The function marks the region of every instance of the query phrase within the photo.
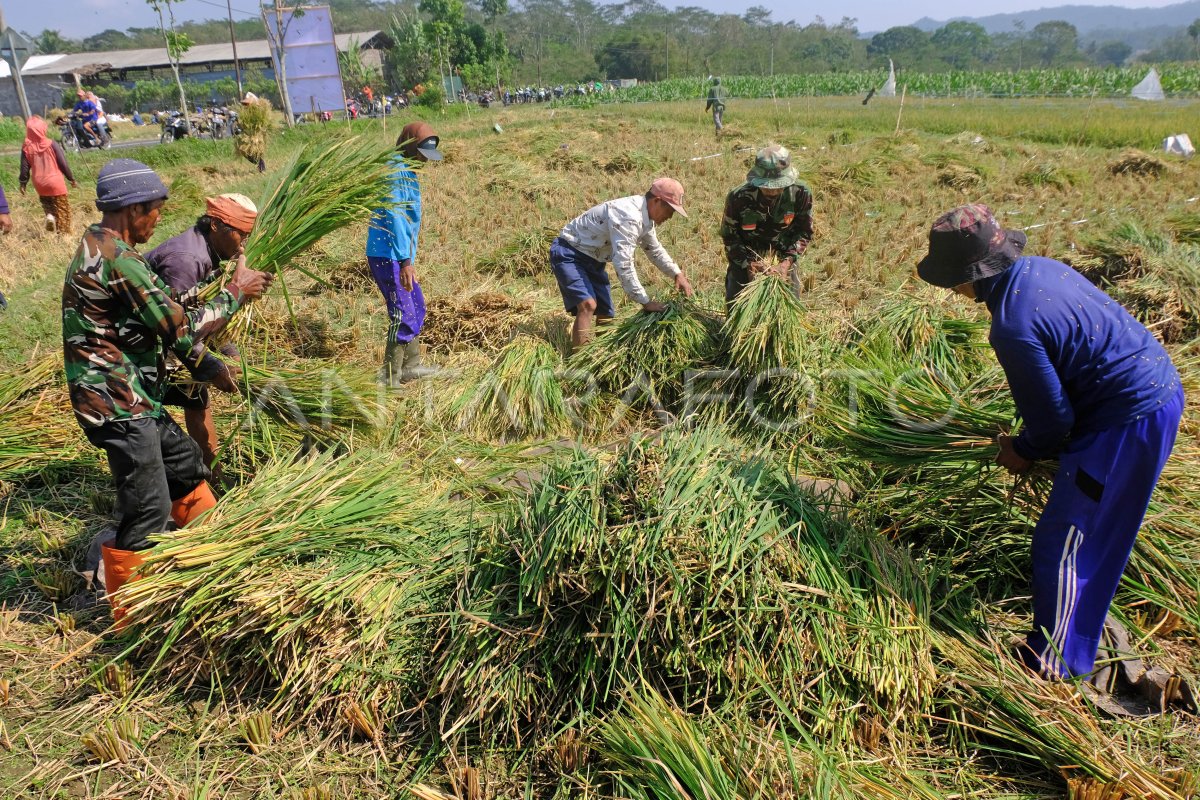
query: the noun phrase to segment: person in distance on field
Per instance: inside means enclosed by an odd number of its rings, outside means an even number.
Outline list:
[[[221,274],[221,262],[236,258],[245,266],[243,249],[259,212],[252,200],[241,194],[225,194],[206,198],[206,213],[197,219],[196,224],[147,253],[146,260],[155,273],[172,291],[172,297],[189,311],[200,305],[198,294]],[[202,384],[188,389],[168,381],[162,397],[163,404],[182,408],[187,432],[200,447],[205,463],[211,469],[214,481],[220,480],[219,467],[216,463],[218,440],[212,415],[208,386]],[[228,359],[237,359],[239,354],[235,344],[228,342],[218,349]],[[197,362],[204,357],[205,343],[196,342],[192,354]]]
[[[711,110],[715,134],[719,136],[723,128],[723,113],[725,109],[725,100],[727,96],[725,87],[721,85],[720,77],[714,77],[707,98],[705,111]]]
[[[209,473],[197,444],[182,431],[162,406],[164,348],[169,347],[199,381],[210,381],[224,391],[237,391],[231,375],[220,360],[195,347],[197,342],[220,331],[245,301],[259,297],[269,286],[273,276],[240,266],[223,290],[207,304],[188,311],[171,299],[169,291],[135,248],[150,240],[169,192],[157,174],[145,164],[129,159],[116,159],[103,166],[98,174],[96,207],[104,214],[100,223],[89,226],[66,273],[62,295],[62,321],[65,369],[71,402],[78,422],[91,442],[106,452],[116,486],[119,516],[114,544],[102,546],[107,591],[115,592],[143,560],[141,552],[153,546],[150,537],[187,523],[216,503],[207,483]]]
[[[572,345],[578,349],[590,338],[594,321],[607,322],[615,315],[605,263],[610,261],[626,294],[649,312],[665,310],[664,304],[652,300],[640,282],[634,262],[635,247],[640,247],[660,271],[673,278],[675,288],[687,296],[693,295],[690,282],[659,241],[655,229],[678,212],[685,217],[682,185],[672,178],[662,177],[653,181],[647,193],[607,201],[591,208],[568,223],[550,246],[550,262],[564,301],[565,310],[575,316],[572,333]]]
[[[1029,668],[1049,677],[1082,677],[1092,673],[1109,609],[1136,538],[1154,488],[1175,441],[1185,399],[1179,374],[1161,343],[1124,308],[1066,264],[1048,258],[1023,255],[1025,234],[1003,229],[985,204],[957,207],[935,220],[929,233],[929,252],[917,267],[922,280],[985,304],[991,315],[990,342],[1007,377],[1023,426],[1018,436],[998,435],[996,463],[1016,474],[1026,473],[1038,459],[1059,459],[1049,498],[1032,536],[1033,627],[1019,653]],[[1164,687],[1172,677],[1163,670],[1143,671],[1129,680],[1151,696],[1156,690],[1161,703],[1193,703],[1190,690],[1176,681],[1166,697]]]
[[[366,248],[367,261],[374,279],[386,302],[389,323],[381,379],[393,388],[398,388],[402,383],[429,375],[434,369],[422,365],[422,353],[419,338],[426,316],[426,304],[414,267],[422,216],[421,191],[415,167],[430,161],[440,161],[443,157],[438,148],[440,140],[428,122],[411,122],[403,128],[396,143],[397,155],[389,206],[375,210],[371,219]]]
[[[800,285],[795,265],[813,237],[812,196],[807,187],[799,181],[788,150],[780,145],[771,144],[760,150],[744,184],[730,192],[726,200],[720,232],[728,261],[726,280],[726,303],[730,305],[756,275],[768,269],[766,258],[774,254],[781,259],[773,271],[790,279],[794,291],[799,295]]]
[[[20,163],[19,184],[20,193],[24,195],[31,178],[45,214],[46,229],[51,232],[70,233],[71,221],[71,210],[65,182],[70,182],[74,188],[77,184],[61,144],[48,137],[46,120],[33,114],[26,121],[27,134],[22,147]]]

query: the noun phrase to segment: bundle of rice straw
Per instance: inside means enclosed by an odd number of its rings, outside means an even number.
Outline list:
[[[240,131],[235,136],[234,145],[237,153],[254,163],[260,163],[265,159],[267,148],[267,139],[273,127],[272,120],[272,107],[269,100],[261,97],[252,102],[241,106],[238,112],[238,124]]]
[[[298,460],[291,456],[263,467],[253,480],[231,491],[199,524],[168,534],[150,551],[140,579],[127,584],[120,593],[135,650],[142,652],[143,685],[220,686],[222,692],[242,697],[268,692],[280,713],[311,716],[344,726],[348,711],[369,709],[380,726],[411,705],[413,694],[421,694],[422,663],[431,649],[432,615],[444,608],[468,535],[469,516],[454,512],[437,490],[399,471],[393,452],[363,451],[341,458],[328,454]]]
[[[525,502],[478,544],[458,600],[461,611],[447,619],[438,658],[444,735],[479,729],[500,738],[522,738],[590,713],[614,708],[624,687],[648,683],[688,706],[714,708],[744,692],[762,675],[807,713],[814,728],[838,737],[848,736],[860,714],[876,712],[887,720],[917,719],[928,704],[934,676],[923,620],[929,613],[928,587],[916,577],[911,561],[872,532],[855,530],[822,510],[780,470],[760,461],[743,461],[720,429],[690,433],[671,429],[654,446],[634,441],[609,465],[586,453],[551,466]]]
[[[399,156],[392,150],[367,137],[351,137],[310,143],[294,156],[272,193],[260,206],[260,212],[245,247],[247,262],[256,269],[278,273],[300,254],[331,232],[369,218],[376,209],[388,206],[393,178]],[[297,267],[315,280],[320,279],[305,269]]]
[[[568,430],[574,418],[559,377],[562,366],[558,351],[546,341],[527,335],[518,335],[498,353],[491,366],[477,381],[469,381],[449,406],[450,422],[456,429],[474,432],[486,438],[508,439],[552,435]]]
[[[652,405],[662,404],[674,407],[685,394],[687,373],[711,365],[719,349],[719,317],[693,301],[681,299],[671,302],[663,312],[638,312],[614,325],[600,330],[595,338],[571,356],[569,364],[577,379],[592,382],[601,390],[623,396],[626,401],[643,400]]]

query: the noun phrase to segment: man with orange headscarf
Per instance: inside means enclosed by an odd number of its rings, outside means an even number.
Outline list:
[[[206,211],[191,228],[166,241],[145,256],[150,266],[175,294],[175,298],[186,310],[198,305],[198,296],[202,289],[221,275],[221,262],[240,256],[258,213],[255,204],[242,194],[224,194],[219,196],[206,198]],[[199,444],[206,463],[218,478],[220,473],[216,463],[218,440],[211,412],[208,386],[201,386],[189,389],[169,384],[163,399],[164,404],[182,407],[187,433]],[[218,350],[228,358],[238,358],[238,351],[232,343],[227,343]],[[195,348],[202,349],[207,345],[198,342]]]
[[[48,138],[46,120],[34,114],[26,120],[26,137],[22,147],[20,164],[19,189],[23,195],[31,178],[46,215],[45,222],[46,230],[69,233],[71,225],[71,212],[66,186],[67,181],[78,187],[61,144]]]

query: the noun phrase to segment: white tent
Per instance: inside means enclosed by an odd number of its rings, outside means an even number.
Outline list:
[[[1156,69],[1152,67],[1142,81],[1135,86],[1131,92],[1132,97],[1143,100],[1162,100],[1166,98]]]
[[[876,94],[882,97],[894,97],[896,94],[896,80],[893,61],[889,58],[889,75],[887,80],[884,85],[880,88]]]

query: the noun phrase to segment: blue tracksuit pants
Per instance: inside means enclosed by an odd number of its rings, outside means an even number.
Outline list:
[[[1056,676],[1084,676],[1092,672],[1104,623],[1157,481],[1174,444],[1184,403],[1182,389],[1169,402],[1154,413],[1126,425],[1083,436],[1069,444],[1060,461],[1048,502],[1035,528],[1032,539],[1034,620],[1026,657],[1041,660],[1029,666]]]

